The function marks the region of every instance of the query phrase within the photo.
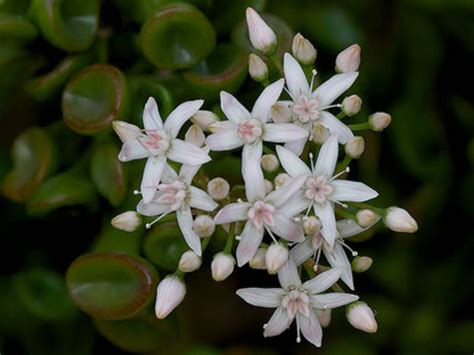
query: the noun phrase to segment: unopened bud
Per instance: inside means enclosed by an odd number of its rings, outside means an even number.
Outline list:
[[[265,260],[266,268],[269,274],[276,274],[281,267],[287,262],[289,257],[289,253],[288,248],[280,243],[272,243],[267,250],[265,256]]]
[[[303,226],[304,232],[307,235],[314,235],[320,232],[321,226],[320,220],[313,216],[311,216],[304,220]]]
[[[196,234],[201,238],[205,238],[209,237],[214,233],[215,229],[215,224],[213,218],[207,215],[200,215],[195,218],[195,219],[193,223],[193,229]]]
[[[113,218],[111,222],[112,226],[120,230],[128,232],[132,232],[136,230],[139,225],[141,224],[142,220],[141,216],[137,212],[133,211],[127,211]]]
[[[386,128],[390,125],[392,119],[390,115],[386,113],[382,112],[377,112],[371,115],[370,115],[368,120],[370,128],[374,131],[379,132],[383,131]]]
[[[138,137],[141,133],[140,128],[136,126],[123,121],[119,121],[117,120],[112,122],[112,126],[114,130],[119,137],[122,142],[125,143]]]
[[[377,323],[375,319],[374,313],[370,307],[364,302],[358,301],[347,306],[346,316],[349,322],[354,328],[370,333],[375,333],[377,330]]]
[[[212,276],[215,281],[222,281],[232,274],[235,264],[235,260],[232,255],[226,254],[221,252],[215,255],[211,265]]]
[[[200,126],[194,124],[189,127],[189,128],[185,134],[185,141],[186,141],[199,147],[203,146],[205,142],[205,136]]]
[[[361,227],[366,228],[370,227],[375,224],[378,220],[379,218],[377,214],[371,210],[369,209],[362,209],[357,212],[356,216],[356,220],[357,222]]]
[[[218,177],[210,180],[207,185],[207,190],[209,194],[213,199],[217,200],[221,200],[225,198],[229,195],[230,187],[229,183],[224,179],[220,177]]]
[[[290,176],[289,175],[285,173],[280,173],[282,174],[279,174],[275,177],[274,182],[275,188],[277,189],[283,186],[290,180]]]
[[[183,272],[187,273],[195,271],[199,269],[202,263],[202,262],[201,258],[193,251],[189,250],[184,253],[183,253],[181,257],[178,265],[178,269]]]
[[[158,319],[163,319],[167,317],[183,300],[185,296],[186,292],[186,287],[183,281],[181,281],[177,276],[169,275],[160,282],[157,288],[157,294],[155,306],[155,314]]]
[[[255,10],[249,7],[248,7],[246,11],[246,19],[250,40],[254,48],[263,53],[267,55],[271,55],[275,52],[277,45],[277,37],[273,31],[265,22]]]
[[[292,44],[292,51],[293,55],[301,64],[306,65],[312,65],[316,58],[317,53],[315,48],[310,41],[305,38],[299,33],[297,33],[294,38]]]
[[[273,154],[266,154],[262,156],[261,161],[261,165],[263,170],[270,173],[276,171],[279,167],[280,165],[277,157]]]
[[[360,111],[362,103],[362,99],[357,95],[350,95],[352,96],[345,97],[342,103],[342,110],[346,115],[350,117],[356,115]]]
[[[365,141],[363,137],[359,136],[356,136],[350,140],[345,146],[345,153],[350,157],[354,159],[358,159],[363,153],[365,149]]]
[[[249,73],[252,79],[258,82],[262,82],[268,79],[268,68],[265,62],[257,55],[253,53],[251,53],[248,59]]]
[[[266,269],[266,264],[265,257],[267,249],[265,248],[259,248],[254,256],[250,259],[249,263],[249,267],[253,269],[264,270]]]
[[[360,59],[361,48],[358,44],[354,44],[339,53],[336,59],[336,72],[340,73],[344,73],[357,71],[360,65],[361,57]]]
[[[327,309],[323,310],[321,309],[316,309],[316,314],[322,327],[328,327],[331,321],[331,309]]]
[[[291,117],[291,112],[290,108],[286,104],[278,102],[271,106],[271,115],[273,122],[278,123],[287,123],[290,121]]]
[[[316,122],[313,126],[313,129],[311,133],[310,138],[312,141],[318,144],[323,144],[329,137],[330,133],[328,129],[322,124],[320,122]]]
[[[353,270],[358,273],[361,273],[366,271],[370,268],[373,263],[373,259],[369,257],[363,256],[356,256],[353,260],[351,265]]]
[[[209,130],[209,125],[210,125],[218,121],[217,117],[213,112],[204,110],[199,110],[191,117],[191,121],[195,124],[199,126],[203,131],[208,132]]]
[[[387,209],[386,214],[384,218],[384,222],[387,227],[395,232],[412,233],[416,232],[418,230],[418,226],[416,220],[404,209],[394,206]]]
[[[268,194],[272,191],[273,191],[273,186],[272,182],[266,179],[264,181],[265,193]]]

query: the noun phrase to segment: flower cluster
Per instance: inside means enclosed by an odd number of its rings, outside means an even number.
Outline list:
[[[350,161],[361,156],[365,148],[364,138],[353,134],[360,129],[384,130],[390,123],[390,115],[379,112],[371,115],[364,124],[347,125],[343,119],[357,115],[363,102],[356,94],[339,99],[357,80],[360,61],[360,46],[352,45],[337,56],[335,68],[338,73],[321,84],[313,67],[316,57],[316,48],[300,34],[295,35],[291,53],[283,53],[283,66],[277,54],[277,36],[255,11],[249,7],[247,17],[250,40],[256,51],[249,56],[249,73],[253,79],[262,83],[264,88],[250,111],[231,94],[222,90],[220,98],[223,119],[209,111],[201,111],[203,100],[190,101],[179,105],[163,122],[155,99],[149,98],[143,112],[143,129],[125,122],[114,121],[114,129],[124,144],[118,158],[124,162],[139,159],[147,159],[140,188],[136,193],[142,196],[135,212],[126,212],[113,219],[113,226],[130,232],[141,224],[141,216],[154,217],[145,227],[174,217],[189,248],[182,256],[176,272],[166,277],[158,286],[155,311],[158,318],[165,318],[185,297],[184,275],[200,268],[204,251],[217,226],[221,225],[228,237],[224,250],[214,256],[211,266],[213,280],[223,281],[234,271],[235,265],[267,270],[271,274],[277,274],[281,287],[272,289],[246,288],[238,290],[236,294],[251,305],[277,309],[264,328],[264,337],[278,336],[295,321],[297,330],[297,342],[301,341],[300,332],[312,345],[321,346],[322,328],[330,322],[330,309],[347,305],[347,319],[355,328],[374,333],[378,327],[371,308],[354,294],[345,292],[339,280],[350,290],[354,290],[353,271],[360,272],[367,270],[373,262],[371,258],[358,255],[347,243],[347,239],[366,231],[382,219],[387,227],[395,231],[411,233],[417,230],[416,221],[404,210],[398,207],[378,208],[366,203],[379,195],[376,191],[365,184],[347,179]],[[245,193],[240,196],[230,194],[231,186],[222,176],[209,180],[200,167],[211,160],[212,151],[241,151],[241,172]],[[267,63],[273,63],[283,77],[270,83]],[[193,121],[183,140],[178,138],[180,130],[189,120]],[[197,173],[203,174],[205,185],[195,183]],[[340,144],[344,146],[345,158],[339,159]],[[323,265],[322,254],[328,265]]]

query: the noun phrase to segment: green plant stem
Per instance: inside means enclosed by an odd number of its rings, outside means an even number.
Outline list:
[[[209,238],[205,238],[201,241],[201,245],[202,253],[203,254],[209,244],[209,243],[211,239],[211,237],[207,237]]]
[[[362,123],[361,123],[349,125],[347,126],[353,131],[361,131],[370,129],[369,123],[368,122],[364,122]]]
[[[346,117],[346,115],[342,110],[336,117],[341,120],[342,119]]]
[[[261,80],[261,84],[265,87],[267,87],[270,83],[268,79],[268,78],[266,79],[262,81]]]
[[[230,226],[229,232],[225,247],[223,252],[226,254],[231,254],[232,252],[233,243],[235,236],[235,223],[232,223]]]
[[[271,154],[276,155],[275,151],[274,151],[270,148],[264,145],[263,148],[264,153],[267,154]]]
[[[353,158],[349,157],[351,156],[346,155],[342,161],[337,165],[335,171],[338,172],[342,171],[349,165]]]
[[[373,206],[367,203],[359,202],[348,202],[347,204],[352,207],[354,207],[360,209],[368,209],[373,211],[378,214],[382,216],[385,214],[385,210],[386,209]]]
[[[269,57],[276,68],[280,73],[283,77],[284,76],[284,72],[282,64],[279,59],[276,53],[276,52],[270,56]]]

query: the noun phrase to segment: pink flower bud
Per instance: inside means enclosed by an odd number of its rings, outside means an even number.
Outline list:
[[[265,22],[255,10],[249,7],[246,11],[246,18],[249,34],[250,40],[254,48],[259,51],[263,53],[268,55],[273,54],[276,49],[277,43],[277,39],[275,34],[273,31]]]
[[[370,128],[374,131],[379,132],[383,131],[386,128],[390,125],[392,119],[390,115],[386,113],[382,112],[377,112],[369,116],[369,120],[368,120]]]
[[[111,222],[112,226],[116,228],[117,229],[128,232],[132,232],[135,231],[142,221],[141,217],[137,212],[133,211],[127,211],[113,218]]]
[[[157,294],[155,306],[155,314],[158,319],[163,319],[167,317],[183,300],[185,296],[186,292],[186,287],[183,281],[181,281],[177,276],[169,275],[160,282],[157,288]]]
[[[213,123],[217,122],[217,117],[213,112],[204,110],[199,110],[191,117],[191,121],[195,124],[199,126],[203,131],[208,132],[209,130],[209,125],[213,124]]]
[[[349,322],[354,328],[370,333],[375,333],[377,330],[377,323],[373,312],[371,308],[364,302],[359,301],[354,303],[353,303],[347,307],[346,316]]]
[[[249,56],[248,61],[249,69],[249,73],[252,79],[258,82],[262,82],[266,80],[268,77],[268,68],[266,64],[258,55],[251,53]]]
[[[223,253],[219,253],[215,255],[211,265],[212,276],[214,280],[218,282],[224,280],[230,276],[234,269],[235,264],[235,260],[233,256],[228,254]]]
[[[416,220],[404,209],[394,206],[387,209],[386,214],[384,218],[384,222],[387,227],[392,230],[396,232],[409,233],[413,233],[418,230],[418,226]]]
[[[181,257],[178,265],[178,269],[183,272],[187,273],[195,271],[199,269],[202,263],[202,262],[201,258],[193,251],[189,250],[184,253],[183,253]]]
[[[358,159],[363,153],[365,149],[365,142],[363,137],[359,136],[356,136],[350,140],[345,146],[345,151],[348,156],[354,159]]]
[[[224,179],[220,177],[218,177],[210,180],[207,186],[207,190],[209,194],[213,199],[217,200],[221,200],[227,197],[229,193],[230,189],[230,186],[228,182]]]
[[[362,103],[362,99],[357,95],[350,95],[352,96],[345,97],[342,103],[342,110],[346,115],[350,117],[356,115],[360,111]]]
[[[294,38],[292,44],[292,52],[294,56],[301,64],[306,65],[312,65],[316,58],[317,53],[315,48],[310,41],[305,38],[299,33],[297,33]]]
[[[284,246],[280,243],[272,243],[266,252],[265,256],[265,260],[266,268],[269,274],[276,274],[281,267],[287,262],[289,257],[289,253],[288,248]]]
[[[361,48],[358,44],[354,44],[339,53],[336,59],[336,72],[340,73],[344,73],[357,71],[360,65],[360,58]]]

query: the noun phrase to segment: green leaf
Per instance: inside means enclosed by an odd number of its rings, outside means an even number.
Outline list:
[[[140,45],[146,58],[157,67],[174,69],[187,68],[194,65],[203,59],[211,52],[215,45],[216,41],[216,35],[214,29],[209,21],[198,9],[191,5],[182,3],[177,3],[164,8],[157,12],[146,21],[141,30],[140,35]]]
[[[69,266],[66,276],[66,282],[72,299],[81,310],[95,318],[105,320],[117,320],[129,318],[136,314],[148,304],[154,298],[158,277],[156,270],[145,260],[141,258],[121,253],[94,253],[80,256]]]
[[[143,247],[143,251],[147,259],[157,266],[158,268],[169,271],[174,271],[177,267],[181,256],[185,251],[189,249],[176,223],[174,222],[170,222],[157,225],[145,236]]]
[[[151,315],[139,315],[130,319],[115,321],[110,321],[96,320],[95,324],[100,334],[116,346],[121,349],[126,351],[139,353],[148,352],[159,348],[163,349],[165,348],[169,350],[169,346],[176,341],[176,332],[175,325],[171,323],[169,319],[159,320],[155,317]]]
[[[0,13],[0,39],[6,38],[13,39],[20,41],[30,41],[36,38],[37,34],[37,30],[31,23],[21,16],[10,15],[8,14]]]
[[[21,301],[28,310],[37,317],[43,320],[52,321],[67,320],[77,316],[77,311],[70,299],[66,289],[63,277],[55,271],[41,268],[34,268],[16,275],[13,282],[17,293]]]
[[[207,99],[218,99],[220,91],[224,90],[229,92],[234,93],[238,90],[244,81],[247,75],[247,56],[243,51],[233,44],[221,44],[204,60],[190,70],[183,73],[183,77],[191,86],[200,97]]]
[[[32,0],[28,13],[30,17],[37,25],[45,38],[51,43],[61,49],[71,52],[79,52],[89,48],[94,41],[98,26],[99,10],[100,4],[98,0],[59,0],[55,1],[43,0]]]
[[[69,82],[62,96],[62,109],[64,121],[70,128],[79,133],[88,135],[95,134],[110,127],[110,124],[113,120],[122,118],[127,114],[129,105],[129,90],[127,80],[121,71],[117,68],[113,66],[105,64],[95,64],[85,68],[73,77]]]
[[[122,165],[117,157],[119,152],[119,150],[115,144],[111,142],[99,142],[94,146],[93,150],[90,169],[92,179],[99,193],[108,200],[112,206],[117,207],[123,200],[126,189],[126,180]]]
[[[143,228],[139,228],[133,232],[127,232],[116,229],[107,221],[95,241],[93,248],[94,252],[119,252],[126,253],[129,255],[139,255],[141,243],[141,237],[143,234]]]
[[[14,142],[12,152],[12,158],[14,165],[13,169],[9,172],[1,184],[1,188],[3,195],[16,202],[23,202],[33,194],[44,179],[53,171],[55,163],[55,149],[49,136],[44,129],[33,127],[23,132]]]
[[[32,216],[44,216],[59,208],[68,206],[83,205],[93,208],[97,203],[97,198],[94,187],[89,180],[83,177],[72,174],[67,172],[50,178],[44,182],[27,202],[27,212]]]

